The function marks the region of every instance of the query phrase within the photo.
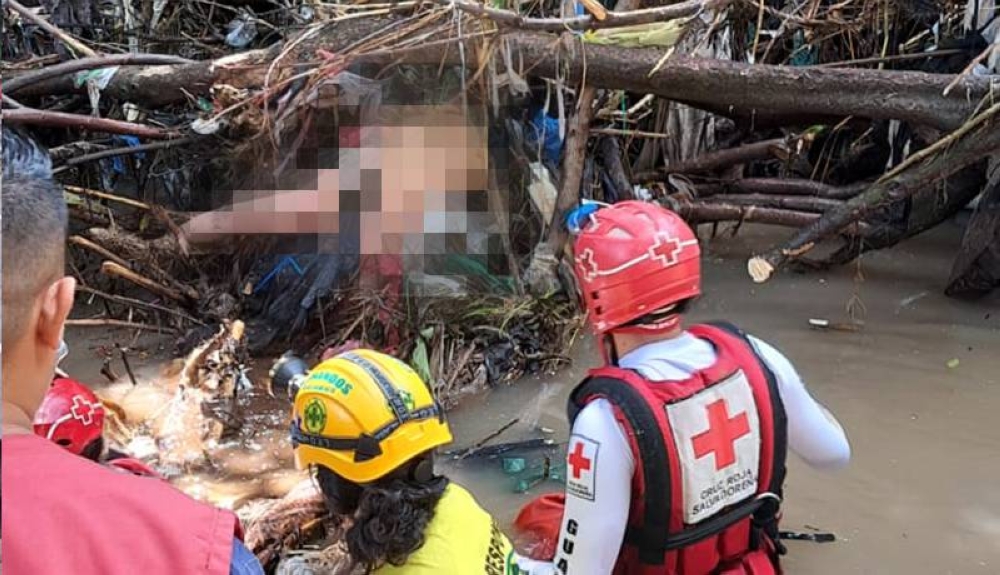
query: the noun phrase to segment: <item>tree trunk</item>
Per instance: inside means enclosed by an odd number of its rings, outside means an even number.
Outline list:
[[[803,122],[851,116],[875,119],[898,119],[950,131],[972,114],[979,102],[989,91],[989,81],[969,75],[949,96],[941,95],[952,77],[915,72],[761,65],[678,56],[668,59],[653,76],[649,74],[664,56],[658,48],[632,48],[587,44],[583,47],[576,36],[526,32],[509,32],[504,37],[530,75],[556,77],[561,71],[569,82],[584,82],[589,86],[653,94],[723,115],[753,120],[758,125],[765,122]],[[239,87],[262,87],[267,65],[259,65],[281,52],[279,47],[211,61],[177,66],[128,67],[119,70],[103,94],[153,107],[186,100],[185,90],[195,95],[206,94],[213,83],[226,83]],[[282,65],[310,59],[318,47],[336,53],[381,27],[391,26],[399,17],[358,19],[331,26],[300,44],[283,60]],[[355,62],[388,63],[460,64],[460,56],[452,41],[421,45],[420,49],[382,50],[355,57]],[[85,92],[85,87],[75,87],[71,76],[24,87],[19,96]],[[467,55],[475,52],[482,40],[477,37],[466,41]]]

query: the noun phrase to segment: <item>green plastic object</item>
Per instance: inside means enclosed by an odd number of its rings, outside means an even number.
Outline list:
[[[526,469],[526,460],[520,456],[515,458],[503,458],[502,463],[504,472],[509,475],[512,475],[520,473]]]

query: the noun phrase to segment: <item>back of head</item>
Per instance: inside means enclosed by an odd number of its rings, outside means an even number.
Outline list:
[[[45,149],[22,133],[3,125],[2,235],[2,290],[3,344],[5,348],[13,344],[21,335],[28,313],[36,298],[47,285],[63,275],[64,251],[68,215],[62,190],[51,178],[51,162]]]
[[[677,324],[676,315],[680,306],[700,295],[700,247],[694,232],[679,215],[655,203],[636,201],[623,201],[593,212],[580,227],[574,243],[574,269],[592,327],[598,334],[634,332],[651,336],[672,330]]]
[[[358,349],[326,360],[311,371],[296,394],[292,440],[297,465],[302,469],[315,465],[326,467],[345,479],[357,483],[370,483],[387,476],[424,453],[451,442],[452,437],[442,411],[429,388],[412,368],[392,356],[370,350]]]
[[[6,126],[2,126],[2,135],[3,165],[2,173],[4,181],[10,178],[18,177],[25,178],[52,179],[52,162],[47,150],[22,131]]]

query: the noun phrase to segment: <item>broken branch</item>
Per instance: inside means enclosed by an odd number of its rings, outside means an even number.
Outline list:
[[[66,320],[65,325],[72,327],[117,327],[153,331],[161,333],[170,333],[176,331],[166,327],[107,318],[90,318],[88,319],[70,319]]]
[[[820,241],[838,232],[845,226],[862,218],[882,205],[906,198],[928,184],[949,176],[993,153],[1000,149],[1000,124],[993,119],[1000,110],[1000,104],[996,104],[955,132],[909,158],[899,166],[881,178],[866,191],[825,214],[795,235],[789,242],[762,255],[753,257],[748,263],[748,271],[757,284],[768,280],[776,268],[810,250]]]
[[[128,65],[152,65],[189,64],[193,61],[176,56],[153,54],[118,54],[114,55],[83,58],[46,67],[17,75],[5,81],[4,88],[7,93],[14,93],[26,86],[81,71],[108,67]]]
[[[132,306],[170,314],[203,327],[207,324],[181,311],[153,303],[129,297],[111,294],[92,288],[85,286],[77,285],[76,290],[80,292],[87,293],[117,303],[128,306]]]
[[[162,285],[137,273],[125,266],[113,261],[105,261],[101,267],[101,271],[107,275],[123,279],[135,284],[155,294],[180,302],[187,302],[185,295],[176,290]]]
[[[788,151],[788,140],[781,138],[777,138],[743,145],[735,148],[719,150],[707,153],[695,158],[652,171],[642,172],[633,176],[632,181],[638,183],[654,180],[661,180],[666,175],[674,173],[685,174],[702,173],[722,169],[738,164],[769,159],[780,153]]]
[[[724,182],[719,186],[699,186],[699,193],[704,189],[710,190],[709,196],[713,193],[724,194],[759,194],[797,196],[810,196],[835,200],[842,200],[851,198],[863,192],[872,182],[865,182],[843,186],[834,186],[810,180],[800,179],[760,178],[745,178]]]
[[[69,243],[73,244],[88,250],[92,251],[105,259],[113,261],[123,267],[128,267],[129,263],[112,252],[90,240],[81,236],[75,235],[68,239]]]
[[[623,11],[620,7],[613,11],[604,11],[604,18],[596,17],[591,14],[569,18],[533,18],[523,16],[513,11],[491,8],[477,2],[462,0],[432,0],[436,3],[445,6],[453,6],[458,9],[475,15],[484,16],[501,25],[522,30],[552,32],[579,31],[647,24],[672,20],[693,16],[708,8],[722,7],[730,2],[727,0],[691,0],[670,5],[641,10]]]
[[[86,56],[93,57],[98,57],[98,53],[93,50],[46,20],[33,12],[15,0],[5,0],[4,4],[8,6],[22,17],[32,22],[75,51]]]
[[[68,159],[63,165],[52,171],[56,174],[69,169],[73,166],[110,157],[125,155],[168,148],[179,145],[185,145],[195,141],[195,137],[185,137],[162,141],[143,144],[135,146],[127,146],[115,148],[87,154]]]
[[[703,201],[710,204],[724,204],[744,206],[753,206],[765,208],[779,208],[800,211],[822,213],[842,205],[842,201],[824,198],[796,196],[785,196],[758,194],[746,194],[748,195],[725,196],[716,196]]]
[[[153,139],[162,139],[176,137],[176,134],[134,123],[61,112],[46,111],[29,108],[5,110],[3,116],[3,121],[13,124],[24,124],[55,127],[65,127],[85,129],[95,131],[136,136]]]

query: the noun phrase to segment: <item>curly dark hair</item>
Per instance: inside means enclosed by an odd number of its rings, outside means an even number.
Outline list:
[[[425,530],[432,519],[437,505],[449,483],[446,477],[435,477],[428,481],[419,482],[409,478],[395,476],[370,484],[360,485],[347,483],[325,467],[319,467],[316,474],[318,485],[330,504],[345,512],[343,501],[355,498],[344,494],[358,489],[353,524],[344,536],[352,558],[369,573],[387,563],[397,566],[405,564],[410,555],[422,547],[425,541]]]

